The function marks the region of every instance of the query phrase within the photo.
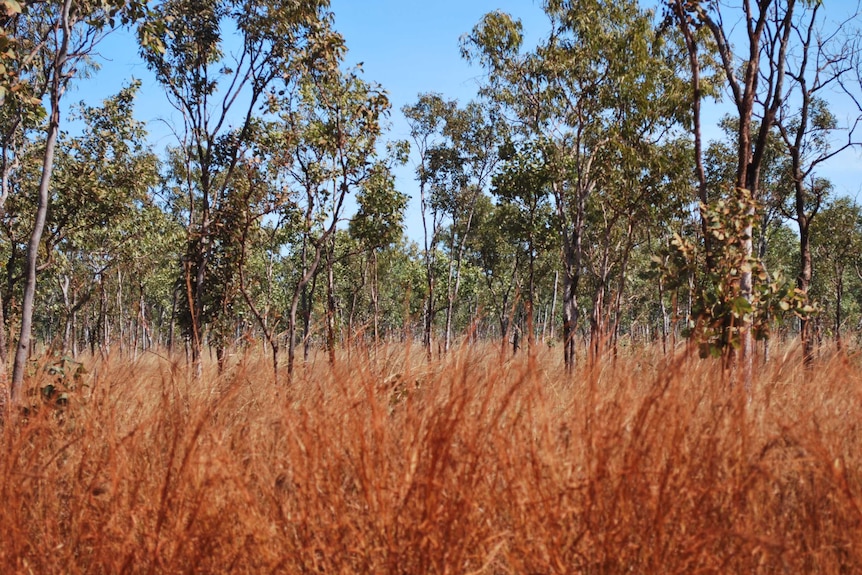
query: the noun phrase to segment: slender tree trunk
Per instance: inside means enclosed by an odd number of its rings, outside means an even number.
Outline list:
[[[836,276],[837,280],[836,285],[836,298],[835,321],[835,329],[834,327],[837,351],[843,351],[843,344],[841,332],[842,316],[843,286],[843,274],[844,270],[841,267],[836,270]]]
[[[445,326],[443,346],[444,353],[448,352],[451,344],[453,315],[454,307],[457,296],[457,286],[453,287],[456,281],[455,262],[450,258],[448,269],[447,294],[447,300],[445,320]],[[454,245],[450,245],[450,255],[454,250]]]
[[[9,400],[9,388],[7,359],[8,353],[8,346],[6,334],[6,323],[2,305],[0,305],[0,414],[4,413],[6,407]]]
[[[304,336],[304,355],[307,362],[309,351],[309,332],[311,309],[311,305],[308,287],[310,280],[312,284],[310,292],[314,293],[317,276],[317,271],[322,255],[323,246],[327,241],[327,237],[322,237],[316,246],[314,256],[310,264],[308,263],[307,238],[303,240],[302,257],[303,274],[295,287],[291,302],[288,333],[288,362],[287,369],[288,379],[292,378],[295,362],[297,316],[301,300],[303,305],[303,319],[305,331]],[[328,233],[334,233],[335,229],[333,224]]]
[[[107,355],[107,350],[109,331],[107,316],[107,291],[105,288],[105,277],[100,275],[99,282],[100,298],[98,310],[97,328],[97,332],[99,352],[103,357]]]
[[[556,311],[558,295],[559,271],[554,271],[554,278],[552,302],[550,314],[550,337],[552,341],[556,339],[556,333],[555,329],[556,323]]]
[[[563,279],[563,329],[564,351],[564,361],[567,372],[572,373],[575,367],[576,353],[576,345],[577,325],[579,312],[577,298],[577,291],[578,277],[573,270],[567,269]]]
[[[590,339],[591,361],[596,362],[603,356],[603,345],[605,337],[604,313],[607,277],[603,273],[602,277],[598,278],[598,283],[593,300],[593,309],[590,318]]]
[[[688,16],[684,8],[685,0],[671,0],[671,6],[676,16],[685,41],[691,74],[692,106],[692,133],[694,141],[695,174],[698,182],[697,195],[702,207],[708,205],[708,187],[703,160],[702,129],[702,117],[701,110],[702,104],[701,71],[698,42],[689,23]],[[709,232],[706,218],[701,217],[701,229],[705,245],[707,270],[713,270],[712,237]]]
[[[577,295],[581,273],[581,265],[583,253],[582,239],[583,225],[585,218],[585,202],[592,189],[592,184],[583,184],[577,193],[575,214],[571,215],[566,198],[566,192],[559,182],[553,182],[553,188],[563,247],[562,251],[564,272],[562,301],[563,315],[564,362],[567,373],[573,373],[576,356],[576,340],[579,311]],[[583,171],[584,178],[589,172],[589,165]]]
[[[23,400],[23,383],[31,342],[37,275],[38,253],[46,221],[50,198],[50,185],[54,162],[56,144],[59,132],[60,114],[59,106],[63,88],[63,68],[66,62],[71,31],[69,27],[69,12],[72,4],[71,0],[66,0],[63,5],[61,46],[53,62],[52,79],[50,98],[50,111],[42,169],[38,191],[38,202],[34,226],[28,244],[26,255],[24,296],[22,304],[21,327],[14,363],[10,394],[10,398],[13,404],[21,404]]]
[[[627,223],[627,229],[625,245],[619,271],[618,284],[616,292],[613,299],[613,325],[611,333],[611,344],[615,358],[618,350],[618,344],[621,321],[621,314],[622,302],[625,292],[628,267],[633,244],[634,221],[630,218]]]
[[[336,310],[334,275],[334,262],[335,236],[332,235],[331,245],[328,251],[326,264],[327,280],[326,290],[327,302],[326,327],[327,331],[327,349],[330,365],[335,365],[336,360],[335,351],[336,341],[335,332]]]
[[[668,319],[667,308],[664,299],[664,285],[661,276],[658,281],[658,294],[661,319],[660,317],[661,325],[661,339],[663,355],[667,355],[668,327]]]
[[[303,289],[303,311],[302,315],[303,323],[303,360],[307,362],[309,360],[312,341],[311,336],[311,319],[313,311],[313,297],[317,290],[317,284],[319,277],[316,269],[310,279],[310,285],[308,282]]]
[[[433,329],[435,311],[434,306],[434,284],[433,271],[430,265],[426,265],[427,279],[427,296],[424,317],[424,332],[423,342],[426,352],[426,356],[429,361],[432,357]]]
[[[167,346],[169,354],[172,354],[174,350],[176,321],[178,298],[179,288],[175,287],[172,294],[171,303],[171,309],[167,342]]]
[[[379,294],[378,271],[379,267],[377,250],[375,248],[372,252],[372,266],[370,283],[373,314],[373,324],[375,353],[379,346],[379,318],[380,314],[379,303]]]
[[[288,378],[292,377],[294,371],[295,363],[296,337],[296,310],[292,308],[288,324],[287,336],[288,340],[288,357],[287,368]]]

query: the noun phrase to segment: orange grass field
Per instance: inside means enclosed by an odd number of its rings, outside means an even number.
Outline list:
[[[415,347],[382,349],[373,360],[355,351],[331,369],[323,357],[301,368],[291,384],[274,385],[266,356],[237,358],[221,377],[208,365],[200,382],[190,377],[184,363],[149,354],[138,360],[92,361],[68,404],[60,409],[46,403],[26,416],[8,417],[3,424],[0,465],[0,573],[67,574],[160,573],[502,573],[811,574],[862,573],[862,368],[856,356],[821,359],[806,373],[794,347],[759,367],[750,400],[727,386],[716,362],[684,358],[666,359],[651,350],[625,353],[566,378],[556,350],[542,350],[532,363],[523,355],[503,363],[495,347],[469,347],[428,364]]]

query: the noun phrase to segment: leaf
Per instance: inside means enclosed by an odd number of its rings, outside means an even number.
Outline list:
[[[753,312],[753,307],[751,303],[746,298],[742,296],[738,296],[732,300],[732,307],[734,315],[740,316],[746,314]]]
[[[6,16],[10,16],[22,13],[22,7],[20,3],[15,0],[2,0],[0,4]]]

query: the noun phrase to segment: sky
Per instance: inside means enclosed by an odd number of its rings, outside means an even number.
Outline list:
[[[523,20],[526,34],[536,36],[545,29],[547,20],[537,0],[438,0],[434,2],[411,0],[333,0],[332,6],[336,19],[336,28],[345,36],[349,63],[363,62],[366,78],[378,82],[389,91],[394,110],[415,102],[420,93],[437,92],[465,103],[475,96],[482,70],[461,59],[459,39],[469,32],[487,12],[501,10]],[[406,125],[394,118],[395,138],[408,137]]]
[[[388,92],[392,106],[390,139],[409,139],[409,129],[399,109],[415,102],[420,93],[435,92],[464,104],[474,97],[483,73],[480,68],[468,65],[460,56],[459,39],[471,30],[484,14],[496,10],[507,12],[523,21],[527,46],[546,33],[548,25],[539,0],[339,0],[332,0],[331,7],[335,15],[335,27],[345,38],[348,51],[346,65],[351,66],[362,63],[365,79],[379,84]],[[133,77],[142,80],[142,90],[136,103],[135,116],[146,122],[156,151],[176,142],[171,126],[181,127],[178,115],[164,99],[163,92],[136,53],[134,36],[127,32],[116,32],[99,47],[101,69],[88,78],[80,81],[66,102],[75,102],[84,98],[91,106],[114,94]],[[862,155],[852,151],[841,156],[827,166],[825,175],[833,179],[836,194],[857,197],[862,189]],[[421,222],[413,166],[408,166],[396,172],[396,186],[412,197],[406,220],[408,238],[418,242],[421,238]],[[707,124],[715,124],[722,112],[713,107],[714,118],[704,118]],[[840,7],[848,0],[836,0],[832,6]],[[719,135],[717,129],[708,133]]]

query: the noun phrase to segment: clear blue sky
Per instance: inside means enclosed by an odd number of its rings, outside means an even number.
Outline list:
[[[395,110],[415,101],[419,93],[433,91],[465,102],[475,95],[478,77],[483,73],[479,68],[469,66],[460,56],[459,40],[462,35],[468,33],[484,14],[499,9],[524,20],[525,34],[536,38],[547,29],[547,20],[537,0],[438,0],[433,2],[412,0],[333,0],[332,7],[336,17],[336,27],[345,37],[349,51],[348,63],[364,62],[365,78],[378,82],[388,90]],[[395,137],[407,137],[405,130],[396,130]],[[392,115],[396,124],[400,113]]]
[[[362,61],[366,79],[381,84],[389,93],[393,109],[390,139],[406,139],[409,133],[400,112],[401,107],[414,102],[421,92],[438,92],[449,98],[456,98],[464,103],[474,96],[482,71],[462,61],[459,51],[459,38],[473,27],[485,13],[499,9],[522,19],[528,44],[537,40],[547,32],[547,21],[537,0],[331,0],[338,31],[344,35],[349,51],[346,64],[353,65]],[[84,98],[92,105],[113,94],[132,76],[143,80],[142,92],[136,104],[136,117],[147,122],[156,150],[176,142],[167,126],[180,118],[166,102],[162,91],[136,54],[134,38],[128,32],[118,32],[100,47],[103,68],[91,78],[79,81],[77,89],[68,96],[67,104]],[[832,179],[837,194],[856,197],[862,185],[862,155],[851,150],[830,165],[824,174]],[[417,241],[421,238],[418,199],[413,198],[407,220],[409,237]],[[414,197],[416,188],[411,167],[397,172],[397,186]]]

